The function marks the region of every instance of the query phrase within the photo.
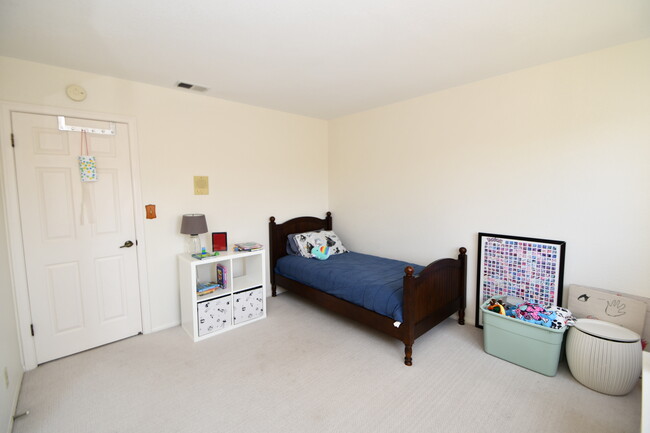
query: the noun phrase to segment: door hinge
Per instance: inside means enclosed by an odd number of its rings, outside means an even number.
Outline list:
[[[14,135],[15,134],[11,133],[11,143],[12,147],[15,147],[15,142]]]
[[[138,245],[138,241],[136,238],[135,245],[137,246]]]
[[[31,335],[34,336],[35,336],[34,329],[34,325],[32,324],[30,324]]]

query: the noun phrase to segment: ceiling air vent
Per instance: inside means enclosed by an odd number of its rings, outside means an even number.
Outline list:
[[[206,87],[192,84],[183,82],[177,82],[177,87],[195,91],[200,92],[204,92],[208,90]]]

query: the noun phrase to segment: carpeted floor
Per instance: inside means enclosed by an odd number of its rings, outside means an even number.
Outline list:
[[[482,331],[470,325],[460,326],[450,318],[418,339],[414,346],[414,366],[403,366],[403,345],[398,341],[324,311],[288,293],[269,299],[267,319],[195,344],[180,327],[121,341],[43,365],[25,374],[17,412],[29,410],[31,414],[15,421],[14,433],[94,433],[117,432],[159,433],[174,432],[204,433],[293,432],[529,432],[617,432],[639,432],[641,400],[640,382],[632,393],[623,397],[604,396],[574,381],[563,360],[556,377],[547,377],[485,354],[482,345]]]

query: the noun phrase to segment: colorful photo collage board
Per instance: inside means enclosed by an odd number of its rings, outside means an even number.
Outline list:
[[[479,233],[478,256],[476,325],[481,327],[480,306],[493,296],[511,296],[540,304],[545,306],[560,305],[562,298],[563,273],[566,242],[562,241],[539,239],[484,233]]]

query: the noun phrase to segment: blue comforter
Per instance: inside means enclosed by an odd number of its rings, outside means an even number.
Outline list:
[[[393,319],[402,323],[403,287],[404,267],[411,265],[417,275],[425,267],[405,262],[358,253],[350,252],[344,254],[332,255],[326,260],[310,259],[298,256],[290,255],[280,258],[276,265],[275,272],[288,278],[295,280],[362,307]]]

